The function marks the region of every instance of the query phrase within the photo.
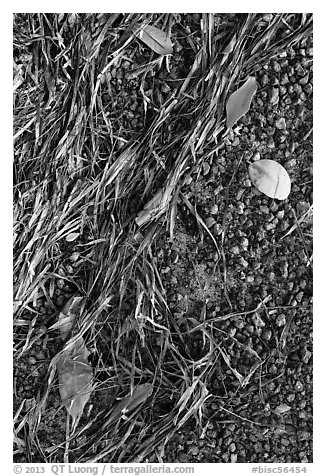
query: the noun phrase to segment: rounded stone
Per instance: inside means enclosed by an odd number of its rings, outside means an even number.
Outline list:
[[[286,122],[284,117],[280,117],[282,118],[278,118],[275,122],[275,127],[280,130],[282,130],[286,129]]]
[[[280,327],[285,326],[286,322],[286,318],[285,314],[281,314],[277,316],[276,321],[277,326]]]

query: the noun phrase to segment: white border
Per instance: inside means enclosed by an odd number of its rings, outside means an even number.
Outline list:
[[[1,87],[1,154],[3,180],[0,189],[0,200],[2,212],[1,255],[1,332],[2,336],[0,361],[2,368],[2,405],[0,459],[3,474],[12,474],[12,322],[12,237],[12,78],[12,13],[17,12],[67,12],[99,12],[104,11],[115,12],[118,4],[119,11],[132,12],[196,12],[200,11],[241,12],[255,11],[274,12],[314,12],[314,178],[314,254],[315,258],[314,287],[314,464],[308,465],[308,476],[325,474],[323,463],[326,456],[325,445],[325,359],[326,336],[325,327],[326,314],[324,282],[326,268],[324,243],[326,236],[324,228],[326,199],[325,194],[325,183],[326,178],[325,167],[326,156],[325,131],[326,120],[325,89],[326,82],[325,67],[325,9],[320,2],[298,1],[294,2],[276,1],[268,3],[254,2],[166,2],[109,2],[105,2],[44,2],[36,1],[30,2],[16,1],[4,5],[0,18],[1,50],[2,70],[0,75]],[[219,469],[223,475],[231,474],[250,474],[250,464],[237,464],[232,466],[232,473],[228,469],[229,464],[223,464]],[[216,475],[216,465],[202,464],[196,474],[204,473]],[[260,464],[267,467],[272,466]]]

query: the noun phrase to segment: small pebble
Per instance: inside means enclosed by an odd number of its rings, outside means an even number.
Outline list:
[[[304,201],[301,201],[296,204],[297,213],[302,214],[308,211],[310,207],[310,205],[309,203]]]
[[[36,354],[36,358],[39,360],[41,360],[45,359],[45,355],[43,351],[41,351]]]
[[[286,73],[282,75],[281,78],[280,83],[281,85],[285,85],[289,83],[289,79],[287,73]]]
[[[284,326],[286,323],[286,316],[283,314],[281,314],[277,316],[276,321],[277,326],[280,327]]]
[[[197,456],[199,453],[199,447],[196,445],[190,445],[188,449],[189,453],[193,456]]]
[[[245,250],[247,250],[249,245],[249,241],[245,236],[243,237],[242,237],[240,241],[242,249]]]
[[[74,262],[73,263],[77,261],[80,255],[80,253],[78,252],[74,252],[70,257],[70,261]]]
[[[275,224],[271,223],[265,223],[264,228],[265,226],[266,231],[270,231],[274,229],[275,228]]]
[[[207,162],[203,162],[202,167],[204,177],[205,176],[209,173],[210,169],[210,167],[208,163]]]
[[[304,295],[304,294],[301,290],[296,296],[297,303],[298,302],[300,303],[301,302]]]
[[[252,160],[255,161],[260,160],[260,153],[258,152],[256,152],[253,157]]]
[[[281,444],[284,446],[286,446],[286,447],[290,445],[290,443],[288,439],[283,437],[281,440]]]
[[[270,84],[273,86],[279,86],[279,79],[275,76],[271,76],[270,79]],[[266,95],[267,97],[267,92]]]
[[[215,225],[214,223],[213,229],[213,233],[217,236],[218,236],[222,233],[222,229],[223,229],[221,224],[220,223],[216,223]]]
[[[281,70],[281,65],[276,61],[274,61],[273,64],[273,68],[274,72],[279,73]]]
[[[63,279],[59,279],[57,282],[57,285],[59,289],[63,289],[65,284],[65,281]]]
[[[272,331],[268,329],[265,329],[262,335],[262,338],[267,341],[269,341],[271,339],[272,335]]]
[[[299,84],[304,85],[306,85],[309,81],[309,74],[305,75],[304,77],[299,80]]]
[[[237,246],[235,246],[230,249],[231,253],[235,254],[239,254],[240,253],[240,249],[239,246],[235,245]]]
[[[282,97],[283,96],[287,93],[287,88],[283,85],[282,86],[281,85],[279,89],[279,93]]]
[[[279,100],[279,89],[273,87],[269,92],[269,101],[273,106],[278,104]]]
[[[296,72],[300,77],[304,77],[306,73],[306,71],[302,66],[300,63],[298,63],[295,68]]]
[[[232,442],[229,447],[230,451],[230,452],[234,453],[236,450],[236,446],[234,442]]]
[[[264,327],[265,325],[265,323],[261,318],[258,313],[255,312],[252,316],[251,318],[253,322],[256,327]]]
[[[268,214],[270,211],[269,207],[266,205],[261,205],[259,208],[263,213]]]
[[[272,126],[268,126],[266,129],[266,133],[269,137],[270,136],[274,135],[276,129],[274,129],[276,128]]]
[[[312,93],[313,89],[311,84],[309,82],[308,84],[304,86],[304,90],[307,95],[310,95]]]
[[[303,363],[307,364],[309,361],[312,355],[312,353],[308,350],[306,349],[304,354],[302,358]]]
[[[287,91],[288,89],[288,94],[290,95],[294,92],[293,85],[291,84],[289,85]]]
[[[239,263],[242,267],[247,268],[249,264],[248,263],[242,256],[239,260]]]
[[[297,380],[299,381],[296,381],[295,390],[299,392],[302,392],[304,388],[304,387],[301,381]]]
[[[275,127],[280,130],[286,129],[286,122],[284,117],[282,117],[278,119],[275,122]]]
[[[241,200],[243,193],[244,195],[245,189],[241,188],[240,188],[237,193],[236,196],[236,200]]]
[[[240,140],[238,136],[237,136],[233,139],[232,144],[232,146],[236,147],[237,146],[240,144]]]
[[[217,204],[214,204],[212,208],[211,207],[210,212],[213,216],[214,215],[218,214],[219,209]]]
[[[301,441],[306,441],[311,439],[310,433],[306,431],[298,431],[297,435],[300,442]]]

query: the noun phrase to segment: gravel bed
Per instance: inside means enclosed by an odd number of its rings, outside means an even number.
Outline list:
[[[270,311],[262,308],[260,312],[248,316],[244,315],[218,323],[215,337],[224,344],[233,367],[246,377],[254,360],[249,350],[253,349],[261,359],[261,365],[247,387],[241,390],[239,382],[225,363],[216,369],[212,379],[210,391],[212,398],[207,401],[208,423],[201,435],[194,429],[180,432],[171,443],[166,454],[167,461],[186,462],[312,462],[312,271],[310,259],[312,254],[312,220],[308,212],[313,203],[312,190],[312,38],[295,47],[283,52],[256,74],[259,87],[250,110],[242,119],[234,134],[209,163],[204,163],[200,174],[190,176],[184,192],[188,199],[197,205],[197,211],[224,249],[225,263],[218,256],[208,237],[199,235],[194,218],[185,207],[180,206],[176,238],[168,245],[168,237],[162,239],[159,255],[169,302],[179,319],[184,321],[195,313],[205,312],[205,318],[209,319],[232,313],[241,313],[254,307],[269,296],[268,305],[276,308]],[[292,181],[292,192],[285,202],[270,199],[251,187],[247,170],[248,164],[261,158],[277,160],[287,169]],[[192,342],[188,345],[194,356],[199,357],[203,342]],[[301,234],[298,229],[287,235],[289,231],[306,212],[307,219],[301,225]]]

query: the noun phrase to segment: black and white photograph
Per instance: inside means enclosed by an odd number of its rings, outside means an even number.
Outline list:
[[[13,13],[13,370],[13,469],[50,465],[53,475],[60,464],[71,464],[69,472],[96,474],[97,462],[162,466],[173,463],[178,471],[191,474],[196,463],[224,464],[220,472],[230,464],[250,463],[252,468],[240,474],[262,473],[280,464],[288,473],[306,474],[313,458],[313,13],[36,13]]]

